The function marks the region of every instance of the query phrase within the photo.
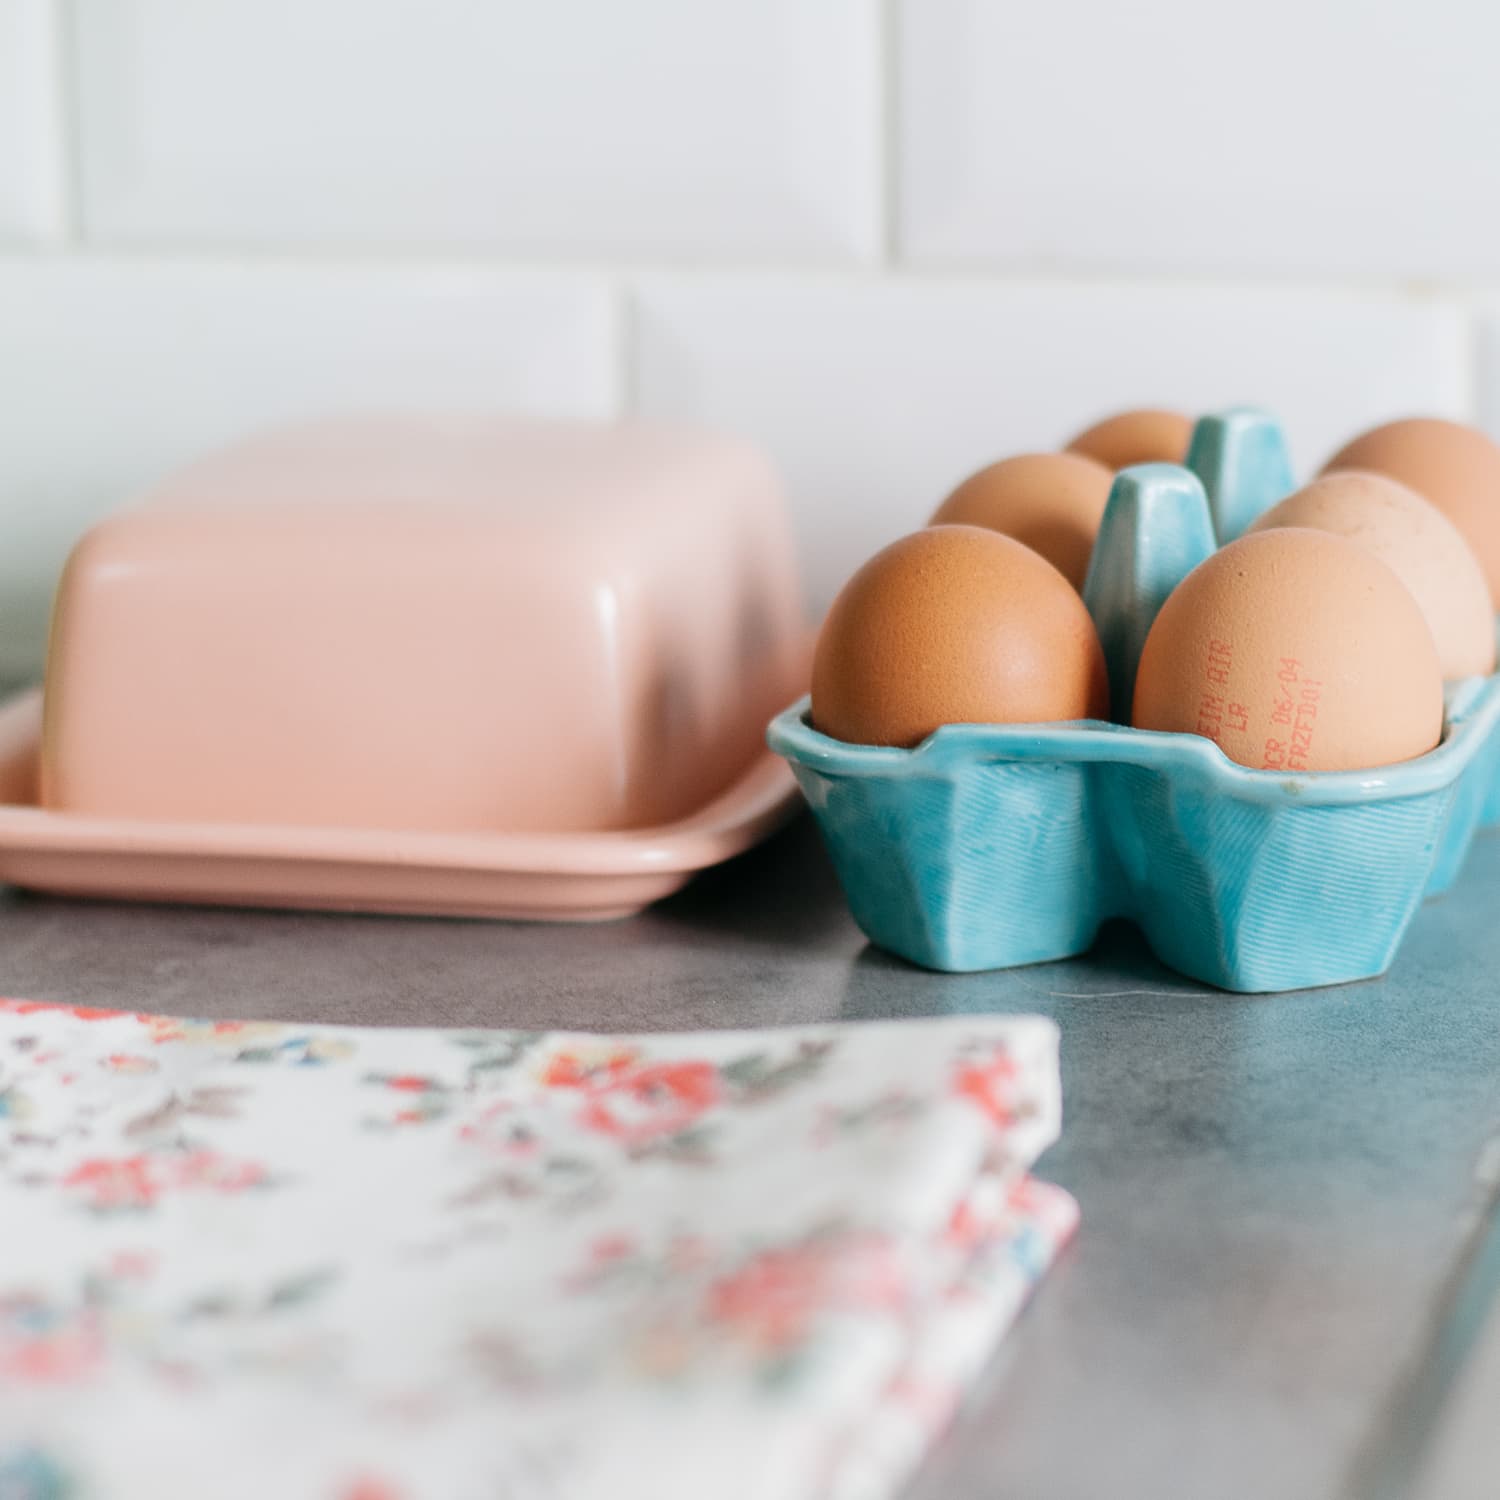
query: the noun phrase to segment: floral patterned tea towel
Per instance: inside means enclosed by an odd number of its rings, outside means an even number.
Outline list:
[[[0,1001],[0,1496],[45,1500],[872,1500],[898,1489],[1077,1222],[1073,1199],[1027,1174],[1060,1127],[1057,1031],[1041,1018],[983,1018],[642,1037],[329,1027],[199,1021]]]

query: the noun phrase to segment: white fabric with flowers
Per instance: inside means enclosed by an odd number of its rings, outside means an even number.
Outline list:
[[[1061,1124],[1056,1028],[1040,1018],[979,1018],[633,1037],[215,1022],[11,1001],[0,1003],[0,1494],[39,1500],[597,1500],[876,1500],[901,1486],[1076,1223],[1074,1200],[1028,1173]]]

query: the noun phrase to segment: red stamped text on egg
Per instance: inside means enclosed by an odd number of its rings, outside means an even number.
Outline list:
[[[1233,656],[1231,643],[1214,637],[1208,644],[1204,669],[1205,686],[1200,700],[1195,733],[1217,741],[1222,731],[1226,712],[1226,703],[1224,692],[1228,685]],[[1235,709],[1240,705],[1229,704],[1228,709]]]
[[[1263,768],[1273,770],[1307,771],[1312,753],[1321,693],[1321,681],[1306,677],[1302,662],[1295,658],[1280,658],[1277,671],[1271,718],[1279,733],[1266,739],[1262,760]]]

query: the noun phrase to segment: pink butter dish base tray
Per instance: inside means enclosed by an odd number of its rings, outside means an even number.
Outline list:
[[[0,704],[0,881],[50,893],[97,898],[530,920],[585,921],[623,918],[680,889],[695,873],[744,852],[790,819],[801,799],[785,761],[766,751],[736,781],[693,814],[667,825],[601,833],[428,833],[305,826],[151,822],[52,812],[36,805],[42,714],[41,692],[34,689]]]

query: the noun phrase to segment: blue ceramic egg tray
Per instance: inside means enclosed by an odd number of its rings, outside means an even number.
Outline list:
[[[949,725],[910,750],[845,744],[812,729],[806,699],[772,721],[768,743],[790,762],[821,829],[856,920],[870,941],[917,964],[945,971],[972,971],[1061,959],[1087,950],[1109,917],[1134,920],[1161,961],[1198,980],[1232,991],[1265,992],[1349,982],[1385,972],[1419,903],[1453,882],[1477,827],[1500,820],[1499,675],[1449,685],[1443,741],[1431,753],[1409,762],[1364,771],[1305,774],[1252,770],[1231,762],[1209,739],[1091,721],[1037,725]],[[1123,471],[1114,482],[1083,593],[1106,651],[1113,703],[1129,707],[1141,646],[1160,606],[1182,576],[1294,488],[1282,433],[1264,413],[1242,410],[1198,421],[1185,467],[1153,464]]]

